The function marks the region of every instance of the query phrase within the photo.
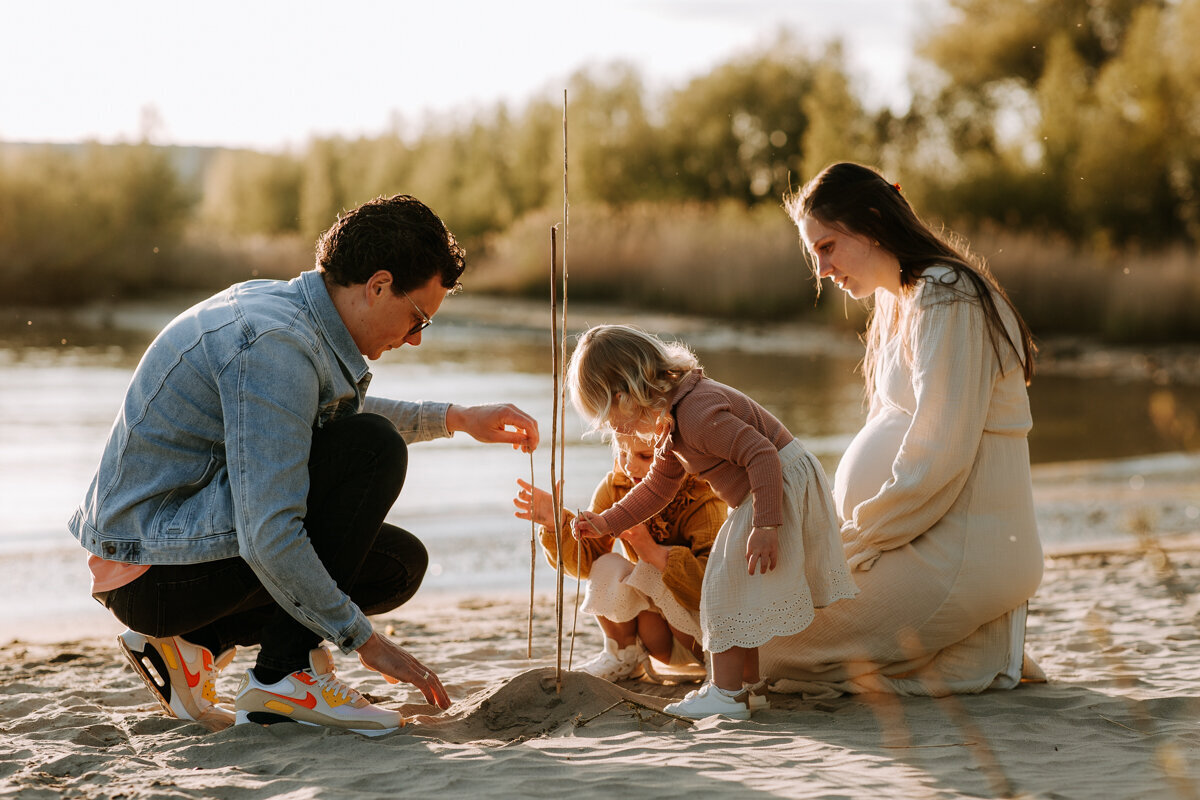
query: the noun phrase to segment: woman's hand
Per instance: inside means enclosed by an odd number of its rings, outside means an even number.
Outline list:
[[[575,539],[590,538],[600,538],[611,535],[607,524],[600,514],[581,510],[575,520],[572,532]]]
[[[761,574],[766,574],[777,566],[778,554],[778,527],[754,527],[747,542],[747,549],[746,558],[748,566],[748,574],[754,575],[757,567]]]
[[[555,529],[553,522],[553,499],[550,493],[534,487],[529,483],[518,478],[519,491],[513,502],[517,509],[515,516],[522,519],[529,520],[548,528]]]
[[[646,525],[642,522],[619,535],[620,540],[631,547],[639,559],[647,562],[661,571],[665,571],[670,549],[655,541]]]
[[[411,684],[420,690],[428,702],[444,710],[450,706],[449,696],[437,676],[420,662],[389,639],[376,632],[356,651],[365,668],[381,673],[389,683],[405,682]]]
[[[446,426],[450,433],[461,431],[466,432],[478,441],[489,443],[510,443],[515,448],[528,453],[535,450],[539,441],[537,421],[518,408],[510,404],[467,406],[453,404],[447,409]]]

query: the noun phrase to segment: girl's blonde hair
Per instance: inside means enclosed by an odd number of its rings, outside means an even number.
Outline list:
[[[667,410],[668,401],[675,388],[688,373],[700,366],[697,357],[683,344],[666,342],[633,326],[623,325],[600,325],[585,331],[580,337],[568,364],[567,383],[573,405],[594,431],[611,425],[610,421],[615,411],[624,418],[641,419],[647,415],[662,416]]]

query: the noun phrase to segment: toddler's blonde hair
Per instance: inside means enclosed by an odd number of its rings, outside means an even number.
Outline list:
[[[614,410],[626,418],[640,419],[650,414],[660,418],[667,410],[667,402],[674,389],[687,374],[701,365],[687,346],[677,342],[669,343],[635,327],[626,325],[601,325],[589,329],[580,336],[568,366],[567,381],[573,405],[594,431],[610,427]]]

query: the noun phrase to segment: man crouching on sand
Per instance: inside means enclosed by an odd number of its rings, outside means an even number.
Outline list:
[[[434,672],[373,628],[367,616],[394,609],[414,596],[427,567],[427,553],[417,537],[383,520],[402,489],[408,463],[407,445],[464,431],[476,439],[533,451],[539,441],[536,420],[511,405],[473,406],[365,397],[371,377],[366,361],[407,343],[415,347],[464,269],[463,252],[437,215],[413,197],[397,196],[366,203],[341,217],[318,241],[316,267],[289,282],[260,280],[235,285],[179,315],[152,342],[133,376],[91,486],[68,527],[89,553],[94,596],[128,627],[117,643],[168,713],[218,730],[231,724],[295,721],[379,735],[404,724],[398,712],[377,707],[336,677],[326,639],[390,681],[409,682],[440,708],[449,707],[448,695]],[[255,666],[241,680],[233,712],[215,703],[215,676],[232,659],[235,645],[261,645]]]

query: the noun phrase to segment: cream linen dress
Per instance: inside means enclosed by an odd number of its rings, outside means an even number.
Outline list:
[[[896,336],[879,356],[869,418],[846,451],[835,474],[834,494],[845,553],[861,593],[817,612],[814,622],[800,634],[771,641],[761,649],[762,670],[777,690],[817,696],[869,692],[939,696],[1015,686],[1021,676],[1026,604],[1041,582],[1043,561],[1034,512],[1027,439],[1031,418],[1021,365],[1011,347],[1001,340],[999,359],[993,349],[981,307],[963,278],[953,289],[942,283],[956,280],[949,268],[931,267],[906,302],[916,318],[908,348]],[[1001,301],[1011,338],[1019,343],[1015,321]]]

